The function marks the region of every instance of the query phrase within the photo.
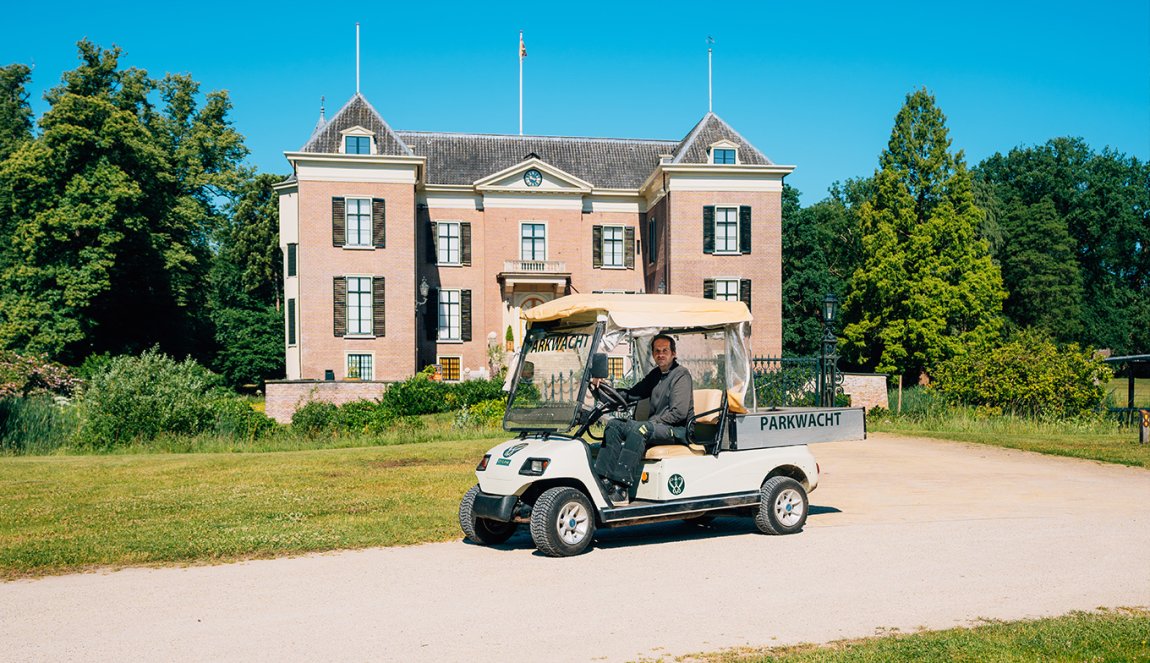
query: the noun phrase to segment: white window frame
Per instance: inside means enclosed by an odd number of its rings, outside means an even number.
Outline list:
[[[361,126],[355,126],[341,131],[339,147],[339,153],[354,156],[368,156],[376,154],[376,148],[374,134],[369,130]],[[347,152],[347,137],[367,138],[369,142],[369,150],[367,154],[356,154]]]
[[[436,221],[436,242],[437,264],[442,265],[457,266],[462,264],[462,236],[461,232],[462,222],[458,221]],[[450,260],[451,250],[450,242],[452,238],[449,232],[445,243],[444,231],[454,228],[455,254],[455,260]]]
[[[625,230],[625,226],[619,225],[604,225],[602,228],[602,239],[601,244],[602,268],[609,269],[625,269],[625,239],[626,235]],[[614,242],[617,242],[618,251],[617,262],[608,262],[608,241]],[[617,239],[608,240],[608,231],[618,232]]]
[[[714,299],[717,301],[740,301],[740,291],[741,279],[732,277],[719,277],[714,279]],[[730,289],[733,284],[733,291]]]
[[[740,241],[741,231],[739,213],[739,207],[736,205],[715,205],[715,243],[714,254],[721,255],[737,255],[741,253]],[[720,214],[725,211],[730,211],[733,216],[733,248],[720,248]],[[727,241],[726,246],[730,246],[732,242]],[[731,224],[724,224],[725,227]]]
[[[547,239],[548,237],[548,229],[546,221],[537,221],[529,220],[529,221],[520,221],[519,246],[520,261],[547,261],[549,248]],[[524,234],[526,226],[540,226],[543,230],[542,238],[543,248],[543,258],[535,257],[527,258],[524,252],[524,241],[527,239]],[[535,242],[540,238],[532,238]]]
[[[346,196],[345,201],[344,223],[345,241],[344,246],[350,248],[373,248],[372,197]],[[356,221],[355,232],[352,231],[352,205],[353,201],[357,210],[355,214]],[[363,211],[363,207],[366,203],[366,215]]]
[[[453,359],[457,361],[459,366],[458,377],[453,379],[448,379],[445,367],[442,374],[444,382],[461,382],[463,377],[463,371],[462,356],[458,355],[437,355],[436,363],[443,367],[444,361],[446,359]]]
[[[366,357],[368,364],[368,375],[359,375],[354,377],[360,380],[374,380],[374,370],[375,364],[373,352],[345,352],[345,360],[344,364],[345,370],[345,378],[352,378],[351,371],[351,357]]]
[[[373,338],[373,277],[369,275],[346,275],[346,332],[344,336]],[[362,288],[363,282],[366,282],[366,290],[353,290],[353,284],[357,284]],[[353,301],[353,291],[356,297]]]
[[[462,320],[462,289],[440,289],[438,293],[437,313],[438,321],[438,334],[437,341],[442,342],[462,342],[461,334]]]

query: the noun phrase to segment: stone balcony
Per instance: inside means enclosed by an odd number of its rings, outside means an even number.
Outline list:
[[[567,269],[564,261],[548,260],[524,260],[514,259],[504,261],[504,267],[497,277],[503,287],[505,295],[510,296],[517,286],[530,286],[530,289],[538,290],[540,286],[553,287],[556,295],[565,295],[570,282],[571,274]]]

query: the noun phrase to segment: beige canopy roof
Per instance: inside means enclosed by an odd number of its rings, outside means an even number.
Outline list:
[[[657,327],[666,328],[717,327],[751,321],[753,316],[742,302],[716,300],[676,295],[640,294],[575,294],[553,300],[522,312],[522,318],[529,322],[540,322],[560,319],[593,320],[601,313],[608,316],[617,328],[630,329]]]

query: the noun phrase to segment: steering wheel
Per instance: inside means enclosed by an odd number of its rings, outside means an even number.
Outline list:
[[[621,394],[612,386],[605,382],[601,382],[595,391],[597,398],[613,408],[620,409],[628,408],[630,405],[626,398]]]

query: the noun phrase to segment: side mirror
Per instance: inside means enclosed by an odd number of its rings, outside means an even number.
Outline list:
[[[520,372],[520,381],[528,381],[533,380],[535,367],[534,362],[529,361],[525,361]]]
[[[594,353],[592,357],[591,368],[591,377],[605,379],[609,377],[608,360],[606,353]]]

